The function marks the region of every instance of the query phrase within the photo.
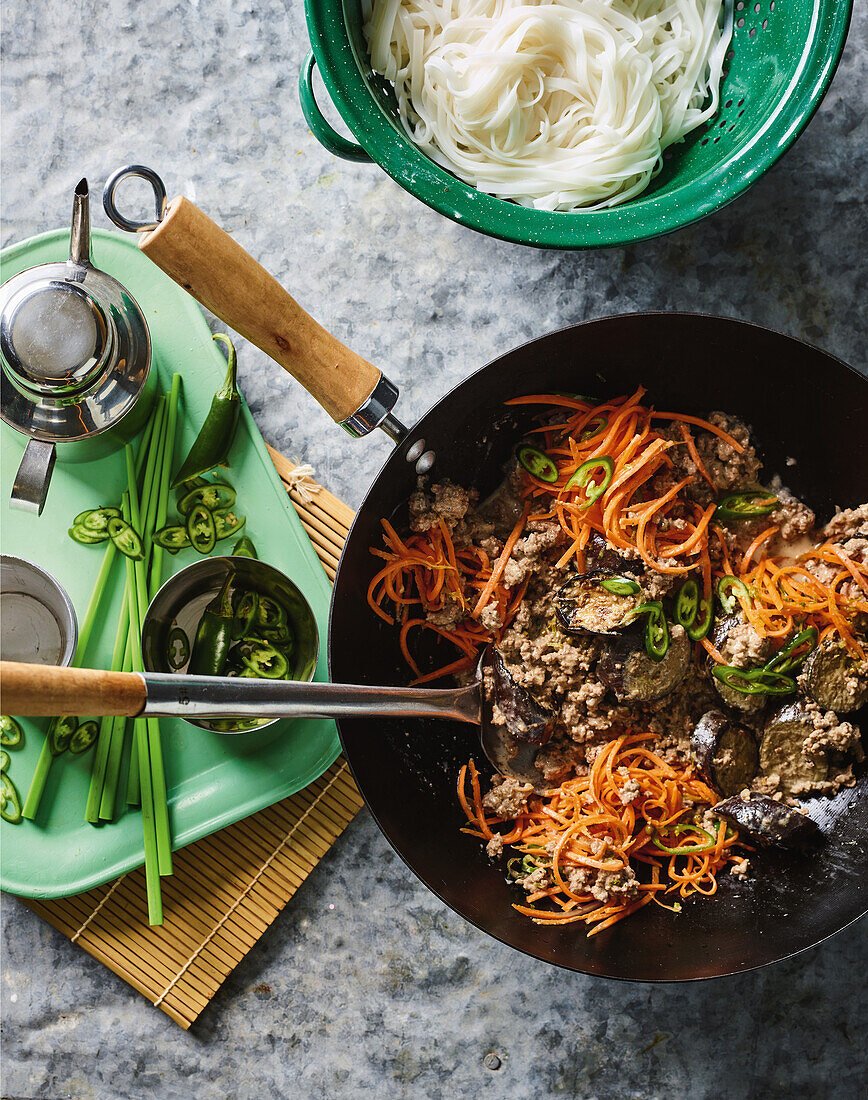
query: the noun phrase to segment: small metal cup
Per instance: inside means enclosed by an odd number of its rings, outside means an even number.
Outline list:
[[[5,554],[0,556],[0,659],[9,661],[66,666],[71,665],[77,644],[78,628],[75,610],[67,593],[55,578],[45,570],[24,558]]]
[[[318,659],[319,639],[315,617],[305,597],[294,583],[280,571],[264,562],[246,557],[223,556],[203,559],[183,569],[164,583],[150,604],[142,626],[143,663],[147,672],[183,672],[187,665],[177,670],[169,664],[169,634],[173,627],[180,627],[188,637],[192,651],[198,624],[206,606],[218,593],[230,569],[239,586],[279,601],[286,609],[294,640],[290,679],[305,682],[312,680]],[[200,728],[219,733],[238,733],[271,725],[276,719],[201,719],[184,719]]]

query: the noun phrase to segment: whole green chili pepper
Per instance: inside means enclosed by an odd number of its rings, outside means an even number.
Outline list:
[[[218,676],[223,674],[232,639],[232,631],[234,620],[230,590],[233,574],[231,570],[227,575],[219,592],[207,606],[198,625],[188,668],[188,674]]]
[[[231,340],[223,334],[215,334],[212,339],[226,343],[228,350],[228,367],[224,382],[213,398],[209,412],[185,460],[172,483],[173,488],[182,482],[196,477],[219,466],[226,466],[229,453],[236,431],[241,409],[241,398],[237,386],[237,355]]]
[[[244,535],[238,541],[232,549],[232,556],[237,556],[246,557],[254,559],[258,559],[258,555],[254,544],[248,535]]]

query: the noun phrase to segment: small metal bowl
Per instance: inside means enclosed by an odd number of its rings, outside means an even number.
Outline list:
[[[74,657],[78,635],[77,616],[68,594],[55,578],[45,570],[24,558],[3,554],[0,559],[0,656],[4,660],[64,666],[70,665]]]
[[[150,604],[142,628],[143,660],[146,672],[184,672],[187,666],[171,668],[168,660],[169,634],[173,627],[180,627],[188,637],[192,649],[198,624],[206,606],[218,593],[230,569],[241,586],[278,601],[285,607],[294,638],[290,679],[305,682],[312,680],[317,664],[319,645],[318,629],[310,605],[296,585],[280,571],[264,562],[246,557],[222,556],[203,559],[183,569],[164,583]],[[277,719],[239,719],[235,721],[231,719],[184,719],[199,728],[221,733],[239,733],[273,724]]]

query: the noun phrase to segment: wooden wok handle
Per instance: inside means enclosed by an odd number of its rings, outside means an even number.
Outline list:
[[[0,665],[0,688],[2,713],[24,716],[52,716],[65,715],[102,716],[116,715],[133,717],[141,713],[145,705],[147,692],[144,679],[138,674],[21,663],[2,661]]]
[[[220,319],[266,353],[297,379],[337,422],[342,422],[362,407],[377,385],[382,373],[327,332],[231,237],[187,199],[180,195],[169,203],[159,226],[140,235],[139,246],[143,253]]]

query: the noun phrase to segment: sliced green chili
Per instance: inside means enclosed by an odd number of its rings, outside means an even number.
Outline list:
[[[723,519],[749,519],[768,515],[774,510],[778,503],[778,498],[766,490],[749,490],[727,495],[719,502],[715,512],[715,517]]]
[[[108,541],[108,534],[98,535],[88,531],[81,524],[77,524],[68,529],[68,534],[71,539],[83,545],[94,545]]]
[[[558,479],[558,471],[554,462],[540,450],[528,444],[523,444],[517,448],[516,457],[524,469],[539,480],[548,483],[555,483]]]
[[[52,719],[48,729],[47,736],[48,745],[52,756],[62,755],[69,748],[70,742],[79,724],[77,716],[63,716]]]
[[[108,521],[108,528],[109,536],[117,549],[123,554],[134,561],[141,561],[144,557],[144,551],[141,539],[131,525],[124,520],[112,516]]]
[[[287,657],[264,639],[249,639],[246,645],[241,646],[241,656],[245,666],[259,677],[271,679],[285,679],[289,667]]]
[[[175,487],[175,493],[176,503],[178,504],[194,489],[207,486],[212,483],[205,478],[199,476],[185,480]]]
[[[699,601],[698,605],[697,618],[692,625],[686,628],[689,639],[695,642],[700,641],[708,635],[713,620],[714,610],[714,597],[712,592],[707,600],[703,596]]]
[[[588,460],[581,465],[570,478],[565,487],[567,489],[575,488],[585,490],[585,499],[580,506],[584,508],[590,507],[605,491],[611,483],[614,471],[614,460],[608,456],[602,456],[598,458]],[[596,478],[597,472],[602,472],[602,479]]]
[[[241,537],[232,549],[232,556],[236,556],[247,557],[253,559],[258,559],[258,555],[254,543],[247,535]]]
[[[81,754],[88,750],[94,743],[97,739],[99,732],[99,726],[97,722],[93,720],[87,720],[79,725],[71,737],[69,744],[69,751],[75,755]]]
[[[726,614],[731,614],[740,603],[738,599],[738,594],[742,595],[746,600],[750,600],[750,593],[744,582],[733,576],[727,575],[720,578],[717,588],[717,595],[722,608]]]
[[[167,640],[167,662],[172,670],[176,671],[181,669],[189,661],[191,650],[189,639],[185,631],[179,626],[175,625],[170,629]]]
[[[665,846],[655,834],[651,838],[652,844],[660,850],[670,855],[687,855],[706,851],[715,847],[717,843],[717,838],[707,830],[698,826],[677,824],[666,827],[666,831],[676,833],[684,832],[699,833],[703,834],[708,840],[703,844],[672,848]]]
[[[598,415],[590,420],[580,435],[580,441],[586,441],[601,433],[608,427],[609,419],[607,415]]]
[[[82,514],[73,521],[73,527],[78,525],[95,535],[108,535],[109,519],[121,517],[121,509],[113,507],[101,507]]]
[[[0,816],[5,821],[11,824],[18,824],[22,819],[22,811],[20,797],[16,788],[4,771],[0,775]]]
[[[235,624],[232,632],[233,638],[238,639],[246,637],[257,617],[260,601],[258,593],[250,591],[239,592],[239,597],[235,603]]]
[[[697,581],[691,578],[683,583],[676,596],[674,607],[674,616],[676,623],[687,629],[691,627],[696,620],[699,610],[699,587]]]
[[[244,527],[246,521],[246,517],[238,515],[230,509],[226,511],[218,511],[213,513],[216,541],[220,541],[236,534]]]
[[[217,538],[216,534],[215,517],[208,509],[201,505],[196,505],[186,517],[186,533],[194,549],[204,555],[208,554],[214,547]]]
[[[751,695],[782,695],[794,693],[796,689],[795,680],[791,677],[766,669],[745,670],[733,666],[716,664],[712,669],[712,675],[727,686],[742,694]]]
[[[670,643],[670,635],[661,601],[652,601],[641,604],[635,609],[634,618],[642,614],[647,614],[644,637],[646,651],[652,659],[659,662],[663,659],[668,651]]]
[[[602,579],[598,586],[611,593],[618,595],[634,595],[640,591],[640,587],[638,583],[628,578],[619,576]]]
[[[185,527],[178,525],[168,525],[156,532],[153,537],[153,541],[162,548],[174,554],[191,544]]]
[[[257,623],[262,626],[271,629],[279,628],[287,623],[287,613],[283,606],[277,601],[268,597],[262,596],[259,600],[256,619]]]
[[[819,632],[815,626],[810,626],[795,635],[791,641],[786,645],[771,659],[764,666],[765,671],[786,674],[800,667],[812,650],[816,647],[819,637]],[[807,644],[807,648],[801,653],[796,652]]]
[[[226,510],[232,507],[236,500],[236,492],[230,485],[220,482],[215,482],[194,488],[183,497],[178,504],[178,512],[185,516],[197,505],[202,505],[210,511]]]
[[[5,750],[0,749],[0,772],[6,772],[9,768],[11,759],[8,752]]]
[[[4,715],[0,715],[0,745],[12,748],[19,746],[22,742],[23,734],[22,728],[15,718]]]
[[[223,384],[212,400],[209,412],[185,460],[173,481],[173,487],[184,481],[203,474],[217,467],[226,465],[240,415],[241,399],[236,383],[237,369],[237,354],[231,341],[225,334],[215,334],[213,340],[225,343],[228,349],[228,366]]]

